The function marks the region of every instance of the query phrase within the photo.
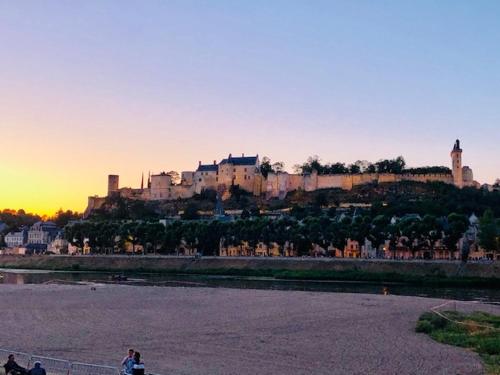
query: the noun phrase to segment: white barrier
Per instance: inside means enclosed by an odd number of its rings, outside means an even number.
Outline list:
[[[36,355],[4,349],[0,349],[0,363],[5,357],[5,363],[10,354],[15,355],[15,360],[18,365],[27,369],[32,368],[35,362],[38,361],[42,363],[42,367],[46,370],[47,375],[120,375],[120,371],[117,367],[97,365],[78,362],[72,362],[65,360],[49,357]],[[0,374],[3,374],[3,369],[0,368]]]
[[[74,362],[71,365],[71,375],[120,375],[120,371],[116,367],[106,366],[102,366],[84,363]]]
[[[452,319],[445,314],[444,309],[446,307],[451,306],[453,307],[453,311],[457,311],[457,306],[459,310],[462,305],[470,305],[468,306],[479,304],[479,301],[447,301],[430,309],[435,314],[446,320],[459,325],[467,326],[470,324],[466,322],[459,321]],[[491,330],[496,332],[500,332],[500,329],[489,325],[474,323],[474,327],[479,327]]]
[[[15,356],[15,360],[21,367],[28,368],[32,365],[31,359],[32,355],[27,353],[12,351],[6,350],[4,349],[0,349],[0,358],[5,358],[5,362],[2,362],[2,365],[6,362],[9,355],[12,354]]]
[[[68,361],[62,360],[49,357],[37,356],[33,355],[31,358],[31,365],[38,361],[42,363],[42,367],[46,370],[47,375],[70,375],[71,363]]]

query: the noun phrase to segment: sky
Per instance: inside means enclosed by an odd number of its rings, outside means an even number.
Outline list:
[[[237,154],[268,156],[274,161],[283,161],[288,169],[316,154],[325,162],[373,161],[403,155],[409,166],[450,165],[450,152],[456,138],[461,140],[464,164],[472,167],[476,181],[492,184],[500,173],[500,1],[449,0],[433,1],[304,0],[200,1],[185,0],[137,1],[117,0],[54,1],[0,0],[0,208],[21,209],[48,215],[60,208],[84,211],[88,195],[106,195],[107,174],[120,174],[120,186],[139,187],[142,173],[196,169],[199,159],[207,163]]]

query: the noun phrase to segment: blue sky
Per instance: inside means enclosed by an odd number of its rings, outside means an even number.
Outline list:
[[[316,153],[325,161],[373,160],[404,155],[409,165],[449,165],[449,153],[456,137],[462,139],[464,164],[472,167],[479,182],[493,182],[500,174],[500,1],[185,1],[0,1],[0,128],[6,141],[3,173],[16,181],[26,172],[76,181],[84,196],[104,192],[107,173],[120,173],[124,185],[138,185],[141,171],[190,170],[201,160],[220,159],[230,153],[258,153],[285,162],[289,168]],[[42,188],[53,189],[53,181],[41,179]],[[39,167],[23,168],[35,159]]]

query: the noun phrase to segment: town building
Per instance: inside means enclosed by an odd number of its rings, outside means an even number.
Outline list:
[[[27,228],[23,228],[19,231],[15,232],[10,232],[5,236],[4,240],[8,248],[21,247],[27,244],[28,240],[28,230]]]
[[[28,234],[28,245],[32,244],[37,245],[46,245],[53,241],[57,237],[59,230],[55,223],[49,221],[45,222],[40,221],[36,223],[29,229]]]

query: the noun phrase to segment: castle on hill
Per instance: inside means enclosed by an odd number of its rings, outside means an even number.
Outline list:
[[[439,173],[425,174],[405,173],[401,174],[385,173],[333,174],[320,175],[314,169],[311,173],[293,174],[286,172],[269,172],[265,178],[261,173],[259,157],[242,155],[237,157],[230,155],[218,163],[214,160],[212,164],[204,164],[200,161],[196,171],[185,171],[181,173],[180,183],[175,183],[173,176],[164,172],[148,176],[147,184],[145,187],[143,177],[140,188],[119,187],[119,175],[109,175],[107,197],[117,195],[124,198],[143,200],[167,200],[186,199],[209,189],[215,190],[220,193],[223,199],[230,197],[230,187],[236,186],[256,196],[264,196],[268,199],[275,198],[284,199],[288,192],[297,190],[312,191],[331,188],[339,188],[350,191],[354,186],[377,182],[378,183],[407,181],[428,182],[437,181],[454,185],[460,188],[468,186],[479,187],[479,183],[473,180],[473,171],[467,166],[462,166],[462,150],[458,139],[451,150],[451,173]],[[90,196],[88,200],[88,206],[85,212],[87,216],[93,209],[97,209],[104,204],[106,197]]]

